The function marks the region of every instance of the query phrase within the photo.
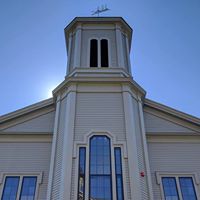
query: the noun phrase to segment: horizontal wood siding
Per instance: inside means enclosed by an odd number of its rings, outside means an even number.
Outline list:
[[[4,172],[5,173],[26,173],[43,172],[43,180],[41,185],[39,185],[39,194],[38,199],[41,200],[46,200],[46,196],[48,180],[49,168],[50,163],[51,143],[47,142],[43,142],[37,143],[33,142],[19,142],[15,143],[15,142],[10,143],[4,142],[6,143],[0,143],[0,173]],[[3,184],[1,184],[0,187],[3,187]]]
[[[127,194],[127,196],[128,200],[131,200],[131,194],[130,183],[129,169],[128,165],[129,167],[128,163],[128,159],[124,159],[124,163],[125,177],[125,182],[127,190],[125,191]],[[132,172],[133,171],[130,172],[131,174]]]
[[[144,154],[142,140],[140,121],[138,104],[136,100],[134,98],[133,100],[133,105],[135,121],[136,128],[136,132],[137,148],[138,161],[139,167],[140,172],[145,172],[146,175],[146,170],[144,158]],[[142,199],[144,200],[148,200],[148,193],[147,178],[145,175],[144,177],[140,177],[141,191]]]
[[[76,175],[78,172],[78,170],[76,170],[76,162],[75,164],[76,160],[74,158],[72,161],[72,172],[71,179],[72,177],[71,188],[72,188],[71,191],[71,200],[73,200],[74,199],[75,200],[75,196],[76,196],[75,191],[75,187],[78,187],[78,185],[75,185],[76,179],[75,181],[75,177],[78,177]]]
[[[159,117],[149,113],[145,112],[144,113],[145,124],[146,132],[155,132],[153,133],[166,132],[166,133],[169,132],[193,132],[193,131],[180,125],[165,119]]]
[[[149,142],[148,146],[149,152],[150,167],[152,176],[152,180],[154,195],[155,200],[161,200],[160,186],[157,184],[156,179],[155,173],[158,172],[173,172],[171,173],[178,172],[178,173],[185,172],[197,172],[199,177],[200,173],[200,141],[199,143],[195,142],[196,143],[188,142],[184,143],[178,142],[172,142],[174,143],[166,142],[161,142],[163,143],[155,142]],[[198,189],[200,189],[199,186]]]
[[[41,133],[48,132],[46,133],[53,132],[54,121],[55,113],[54,111],[47,113],[26,121],[22,123],[20,123],[14,126],[8,128],[2,131],[5,132],[18,132],[23,133],[21,132],[26,132],[27,134],[35,132]]]
[[[64,122],[66,110],[66,106],[67,102],[66,97],[63,101],[62,99],[61,105],[60,112],[58,129],[56,145],[55,156],[54,170],[53,177],[52,194],[52,199],[58,199],[60,198],[59,194],[60,196],[61,177],[62,160],[63,156],[63,146],[64,130],[65,124]]]
[[[123,104],[122,97],[121,93],[77,93],[77,107],[76,111],[75,132],[75,140],[83,140],[83,136],[89,132],[93,130],[109,131],[110,132],[116,136],[118,140],[125,140],[124,116],[123,108]]]

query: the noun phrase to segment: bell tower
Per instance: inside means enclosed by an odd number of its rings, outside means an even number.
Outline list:
[[[143,100],[145,96],[145,91],[132,79],[129,55],[130,51],[132,30],[126,22],[121,17],[76,17],[65,29],[65,34],[68,58],[67,69],[67,73],[64,80],[53,92],[56,109],[50,170],[49,174],[48,191],[47,199],[72,200],[90,200],[94,199],[111,200],[153,200],[151,185],[151,175],[149,169],[147,147],[144,124],[143,109]]]
[[[120,17],[94,17],[90,18],[86,17],[76,17],[65,29],[65,34],[68,57],[67,72],[67,76],[81,76],[82,73],[86,73],[95,74],[96,76],[104,74],[105,75],[109,75],[127,76],[131,76],[131,69],[129,56],[131,43],[132,30],[128,24]]]

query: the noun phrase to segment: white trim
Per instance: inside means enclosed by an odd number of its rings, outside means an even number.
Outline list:
[[[63,120],[64,122],[65,120],[64,126],[64,130],[63,135],[64,133],[63,144],[63,151],[62,162],[61,179],[60,198],[64,200],[65,199],[70,199],[71,197],[71,189],[72,187],[71,182],[72,178],[71,176],[72,170],[73,146],[74,128],[75,122],[76,102],[76,92],[70,92],[67,97],[67,103],[65,111],[65,116]]]
[[[166,113],[187,121],[191,123],[193,123],[199,126],[200,124],[200,119],[196,117],[185,113],[172,108],[167,106],[151,100],[149,99],[145,99],[144,104],[146,106],[151,108],[156,109],[159,111],[164,112]],[[200,130],[199,131],[200,133]]]
[[[137,132],[136,131],[135,118],[133,105],[132,98],[131,94],[128,92],[123,92],[123,101],[124,107],[125,125],[126,130],[127,146],[127,152],[129,157],[128,158],[128,164],[130,180],[131,198],[132,199],[138,199],[136,200],[142,199],[140,187],[141,187],[140,183],[139,170],[138,156],[137,147],[136,136]],[[129,170],[133,169],[134,173],[131,171]]]
[[[31,133],[25,134],[27,133],[23,134],[24,133],[14,134],[7,133],[5,134],[1,134],[0,137],[0,143],[9,143],[7,142],[12,143],[36,143],[34,142],[41,143],[51,143],[52,141],[52,134],[29,134]]]
[[[162,134],[164,135],[148,135],[147,138],[147,142],[150,143],[170,143],[168,142],[173,143],[200,143],[200,136],[192,135],[186,136],[188,135],[166,135]]]
[[[126,68],[125,67],[124,60],[123,55],[124,57],[123,50],[122,37],[121,33],[122,35],[121,30],[121,28],[117,23],[116,28],[116,39],[117,53],[118,63],[118,67]]]
[[[94,68],[94,69],[98,68],[102,68],[105,69],[113,67],[111,65],[111,52],[110,39],[107,37],[89,37],[88,40],[89,41],[88,44],[88,48],[87,53],[88,51],[87,62],[87,68],[93,69]],[[92,39],[97,40],[97,52],[98,58],[97,63],[97,67],[91,67],[90,66],[90,56],[91,40],[94,40]],[[102,67],[101,64],[101,40],[103,40],[103,39],[107,40],[108,44],[108,67]]]
[[[78,24],[76,28],[75,39],[75,45],[73,57],[74,57],[73,61],[74,61],[73,67],[76,68],[76,67],[80,67],[81,59],[81,37],[82,31],[81,24],[79,24],[79,26]]]
[[[53,180],[54,172],[55,159],[56,149],[57,140],[58,128],[60,112],[60,94],[57,98],[56,109],[54,125],[54,129],[52,142],[51,157],[50,163],[49,176],[48,180],[47,195],[47,200],[50,200],[51,199],[52,191]]]
[[[12,176],[16,176],[20,178],[18,187],[17,196],[16,200],[19,200],[22,184],[23,177],[29,177],[36,176],[37,178],[36,186],[35,190],[35,194],[34,199],[36,200],[38,199],[39,191],[39,185],[42,184],[43,174],[43,172],[30,172],[26,173],[20,172],[0,172],[0,196],[1,198],[3,194],[4,184],[5,186],[5,181],[6,177]]]
[[[130,55],[129,48],[130,50],[129,43],[126,33],[125,35],[126,39],[126,50],[127,56],[126,54],[128,64],[127,68],[128,66],[128,71],[131,76],[132,74],[131,63],[130,59]]]
[[[86,149],[86,160],[85,169],[86,173],[85,180],[85,199],[88,199],[89,197],[89,157],[90,139],[91,137],[101,135],[106,136],[110,139],[111,151],[111,159],[112,175],[111,173],[112,181],[112,193],[113,199],[116,199],[116,186],[115,167],[115,163],[114,148],[116,147],[120,147],[121,149],[121,156],[123,177],[123,181],[124,199],[127,199],[127,192],[126,194],[127,189],[125,175],[126,177],[124,170],[125,170],[124,163],[124,159],[128,158],[127,157],[126,143],[121,141],[120,142],[116,141],[116,136],[110,132],[109,131],[95,130],[91,130],[91,131],[84,135],[84,139],[81,141],[76,141],[74,142],[74,146],[73,159],[76,159],[76,172],[78,172],[78,166],[79,152],[79,148],[81,147],[85,147]],[[77,192],[78,182],[78,173],[76,173],[74,179],[75,177],[75,195],[75,199],[77,199],[78,191]]]
[[[72,63],[71,62],[71,58],[72,54],[71,56],[72,48],[72,33],[70,33],[69,37],[68,52],[67,67],[66,75],[67,74],[70,72],[71,65]]]
[[[153,194],[153,190],[151,176],[149,161],[148,151],[147,146],[146,134],[145,129],[144,120],[142,104],[142,103],[141,99],[138,104],[140,105],[138,105],[139,113],[139,118],[141,130],[142,140],[143,148],[143,152],[145,164],[146,171],[147,175],[146,178],[147,176],[147,180],[148,190],[149,200],[154,200]]]
[[[197,172],[156,172],[156,176],[157,184],[160,185],[160,188],[162,200],[165,200],[164,192],[163,190],[162,177],[174,177],[176,181],[176,184],[178,193],[180,200],[183,200],[181,192],[179,180],[178,178],[181,177],[188,177],[192,178],[195,192],[198,200],[199,199],[200,199],[199,191],[197,185],[199,185],[200,183],[199,177]]]
[[[47,99],[31,105],[15,111],[4,115],[0,116],[0,123],[2,123],[8,120],[10,120],[21,116],[22,115],[28,114],[29,113],[43,108],[46,107],[53,105],[54,101],[53,103],[53,98],[49,98],[51,99]]]
[[[95,129],[91,130],[88,133],[84,134],[84,139],[81,141],[74,141],[74,145],[73,158],[76,158],[78,154],[78,148],[81,146],[85,146],[86,148],[89,143],[89,138],[90,138],[95,135],[105,135],[110,138],[113,142],[113,146],[116,147],[124,147],[122,148],[123,150],[123,157],[126,158],[127,158],[128,154],[127,156],[127,149],[126,142],[122,141],[118,142],[116,139],[116,136],[110,132],[106,130],[102,130]]]

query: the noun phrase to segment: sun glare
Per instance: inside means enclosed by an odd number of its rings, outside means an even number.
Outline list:
[[[47,92],[47,98],[51,98],[52,96],[52,90],[54,89],[50,88],[49,88]]]
[[[58,84],[53,85],[47,87],[49,88],[46,88],[46,98],[51,98],[53,96],[52,92],[56,87]]]

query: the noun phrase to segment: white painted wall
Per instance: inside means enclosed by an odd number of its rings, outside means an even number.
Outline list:
[[[189,136],[183,136],[175,137],[171,136],[169,137],[164,136],[156,137],[151,136],[148,140],[148,145],[150,162],[150,166],[152,178],[154,196],[155,200],[161,200],[161,189],[156,180],[156,172],[161,172],[176,173],[174,174],[183,172],[186,173],[190,173],[197,172],[199,178],[200,174],[200,161],[199,157],[200,153],[200,137],[194,136],[195,137]],[[197,186],[198,191],[200,191],[199,184]]]
[[[14,139],[10,138],[9,137],[10,142],[2,139],[3,136],[0,136],[0,173],[1,175],[6,174],[26,174],[43,173],[42,183],[39,186],[38,195],[38,199],[42,200],[46,200],[47,186],[48,182],[49,168],[50,164],[51,142],[48,138],[46,142],[45,142],[43,138],[43,142],[41,141],[39,136],[36,136],[36,140],[35,142],[33,138],[29,139],[29,137],[25,142],[24,139],[24,135],[23,137],[22,135],[17,137],[17,141],[15,143]],[[3,184],[0,184],[0,191],[2,190]],[[10,141],[13,140],[12,142]]]

